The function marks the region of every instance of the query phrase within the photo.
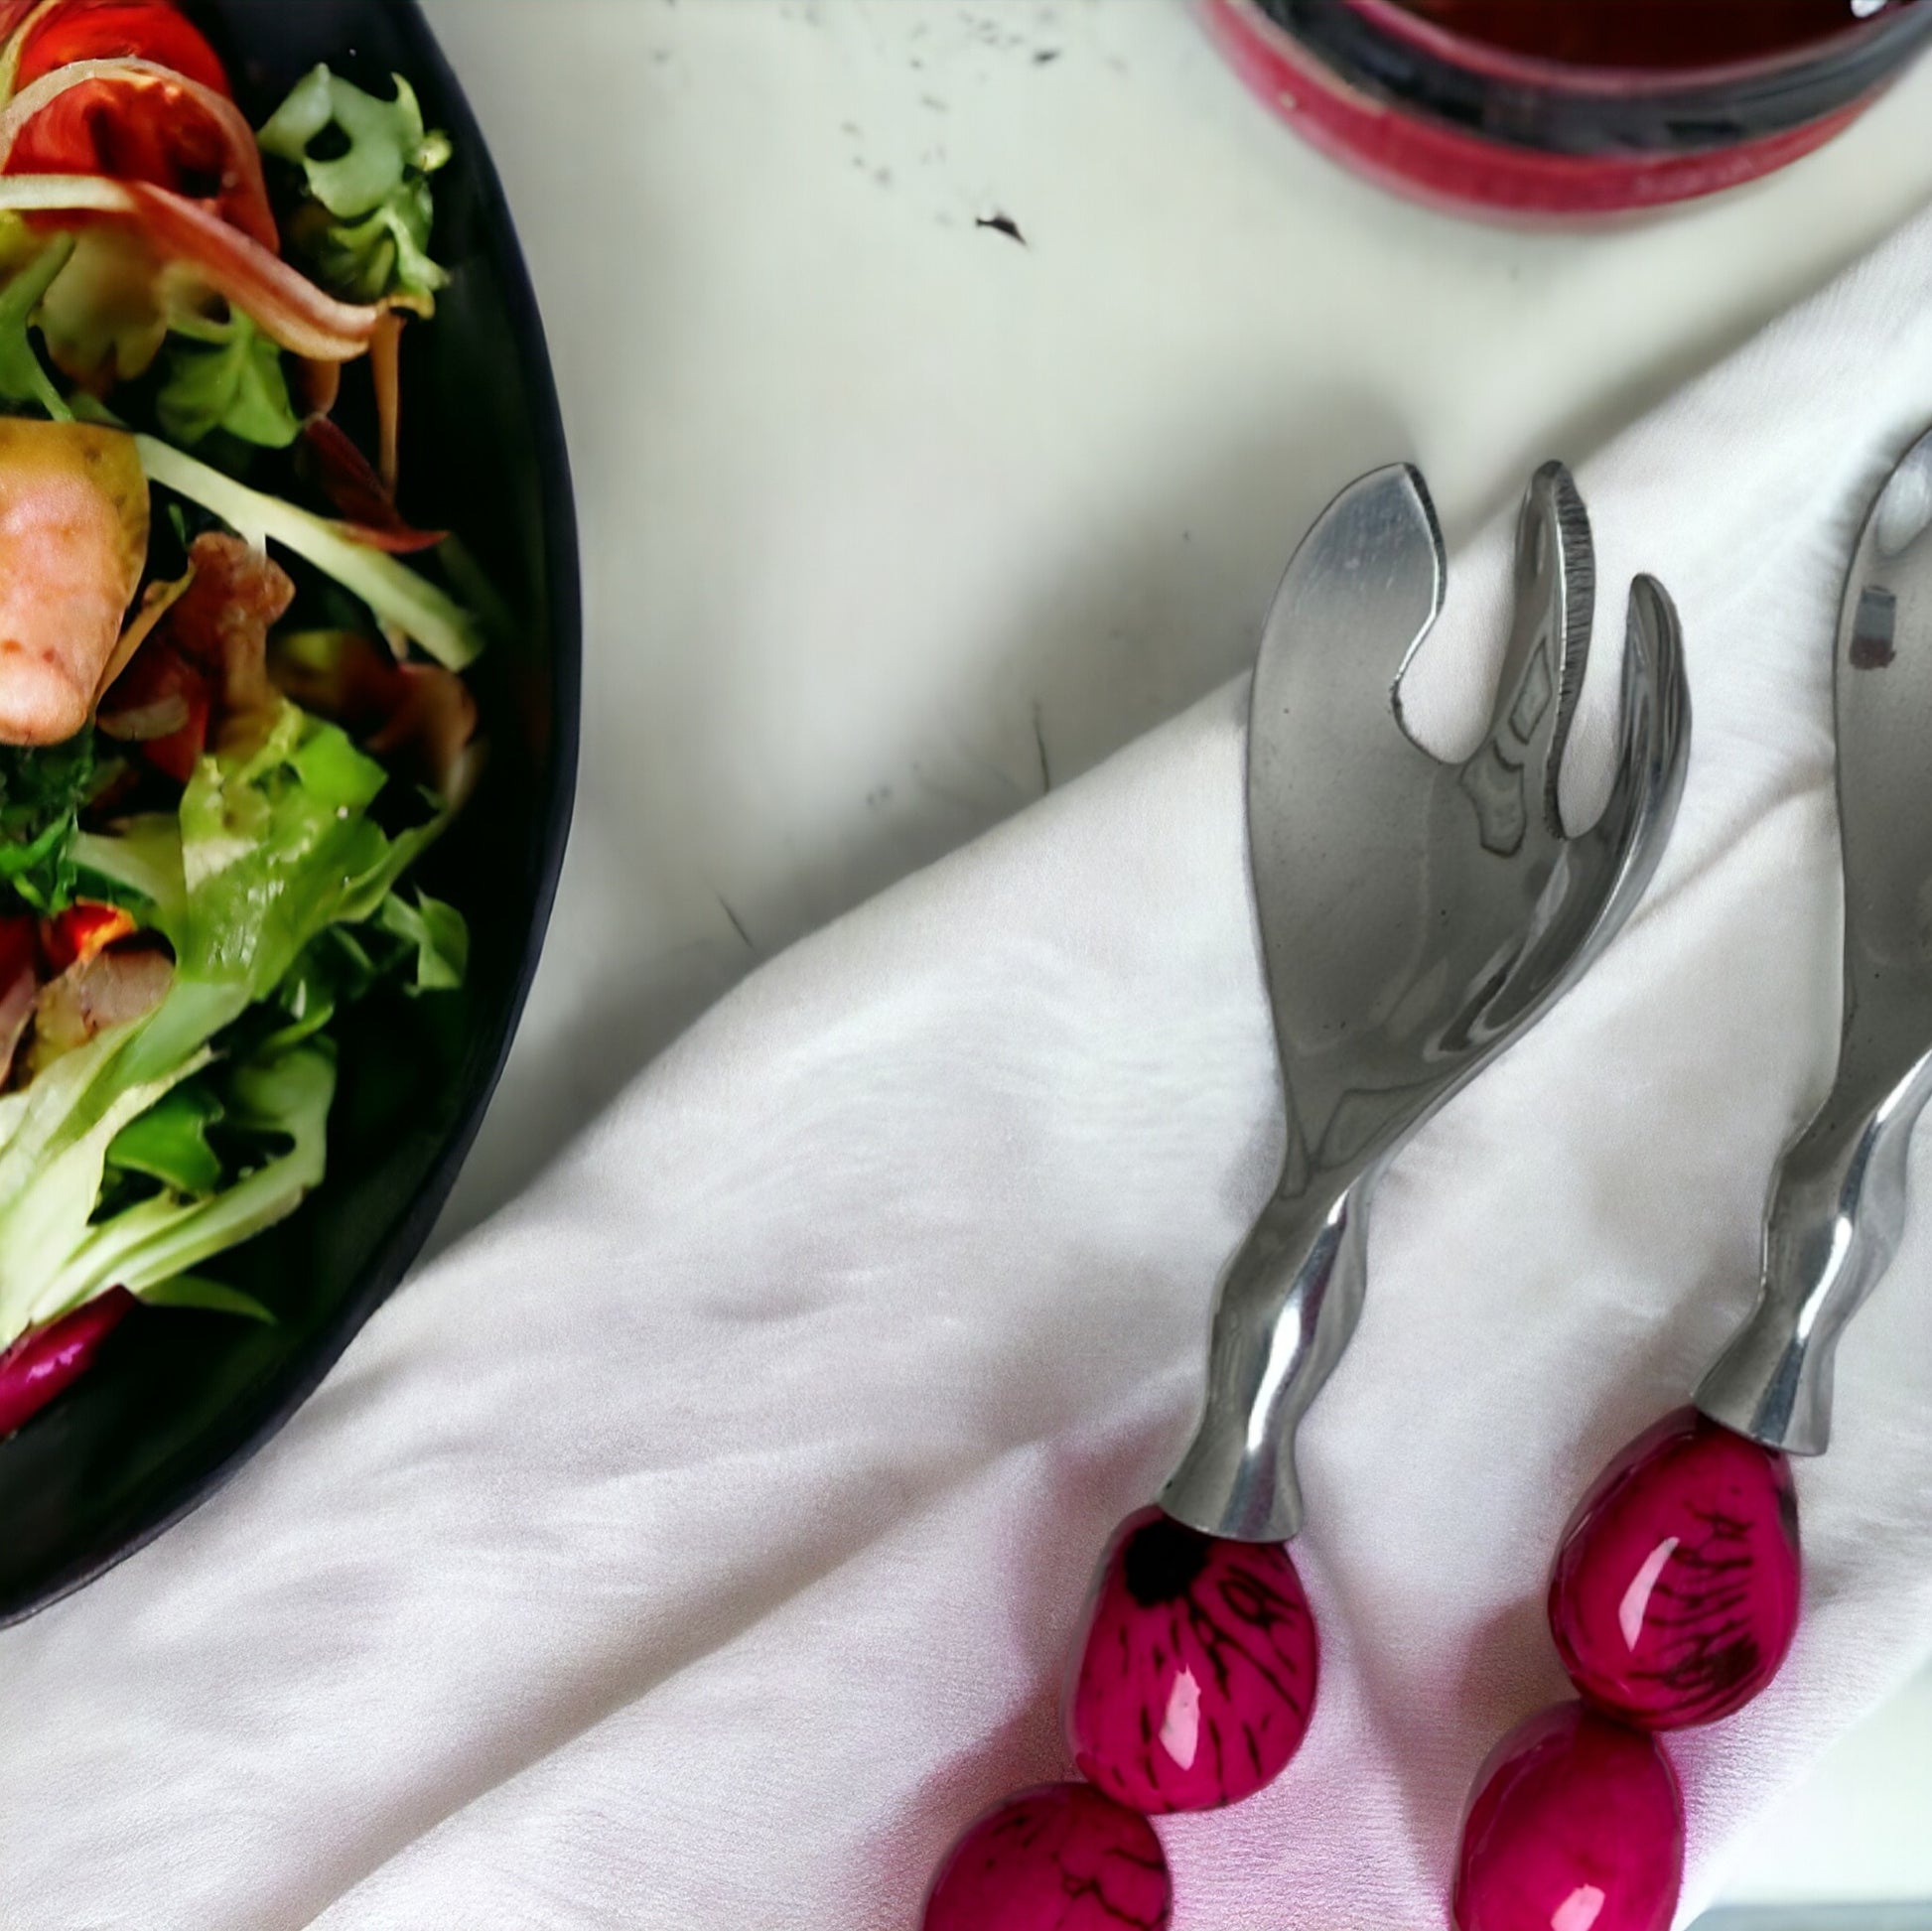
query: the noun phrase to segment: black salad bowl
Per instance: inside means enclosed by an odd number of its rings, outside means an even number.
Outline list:
[[[243,109],[258,126],[299,76],[320,60],[376,92],[398,71],[416,86],[428,123],[452,135],[456,157],[437,178],[436,255],[453,273],[432,325],[411,324],[404,340],[403,510],[420,526],[454,531],[504,605],[487,650],[470,672],[489,749],[485,776],[461,818],[421,868],[422,886],[464,909],[473,930],[469,982],[461,993],[371,998],[345,1023],[327,1180],[291,1219],[209,1269],[273,1307],[275,1326],[200,1312],[139,1310],[119,1327],[89,1374],[0,1448],[0,1623],[18,1620],[84,1585],[194,1509],[290,1417],[400,1279],[429,1233],[483,1117],[533,975],[564,850],[575,775],[581,647],[576,543],[566,449],[537,310],[499,184],[463,94],[412,0],[189,0],[189,9],[226,59]]]

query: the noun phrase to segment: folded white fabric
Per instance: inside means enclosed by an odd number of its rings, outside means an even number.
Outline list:
[[[932,1861],[985,1802],[1061,1771],[1055,1689],[1091,1563],[1112,1523],[1155,1490],[1189,1427],[1216,1270],[1270,1184],[1283,1130],[1242,848],[1242,693],[1230,690],[987,839],[782,957],[712,1013],[524,1199],[423,1273],[372,1323],[314,1401],[218,1499],[96,1586],[0,1640],[0,1920],[28,1931],[626,1926],[662,1931],[907,1931]],[[1500,1730],[1565,1687],[1541,1623],[1545,1564],[1579,1487],[1621,1441],[1677,1402],[1750,1299],[1766,1174],[1830,1072],[1838,981],[1829,649],[1843,565],[1863,503],[1932,409],[1932,222],[1923,221],[1579,473],[1597,530],[1612,647],[1633,568],[1661,574],[1682,606],[1697,707],[1693,767],[1674,844],[1628,931],[1577,993],[1418,1139],[1379,1195],[1366,1318],[1303,1436],[1311,1527],[1296,1552],[1326,1640],[1320,1703],[1304,1752],[1277,1786],[1234,1812],[1166,1823],[1181,1931],[1381,1931],[1438,1924],[1465,1785]],[[1783,1676],[1737,1720],[1672,1740],[1688,1789],[1694,1905],[1741,1825],[1932,1645],[1932,1157],[1897,1266],[1843,1347],[1833,1452],[1799,1469],[1810,1601]],[[1501,523],[1452,563],[1451,612],[1416,682],[1442,722],[1470,711],[1500,603],[1509,532]]]

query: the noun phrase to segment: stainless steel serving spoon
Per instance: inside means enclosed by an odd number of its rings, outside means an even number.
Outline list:
[[[1287,1541],[1303,1524],[1294,1431],[1347,1344],[1364,1300],[1366,1218],[1375,1186],[1411,1133],[1560,997],[1612,938],[1644,890],[1669,832],[1689,756],[1690,708],[1676,614],[1662,586],[1643,576],[1631,586],[1615,778],[1605,810],[1587,831],[1567,832],[1557,802],[1565,751],[1590,642],[1594,571],[1587,515],[1567,470],[1549,464],[1530,483],[1518,529],[1515,621],[1489,728],[1475,754],[1454,766],[1420,749],[1402,726],[1399,679],[1444,607],[1444,542],[1421,475],[1400,465],[1355,482],[1322,514],[1292,560],[1267,621],[1251,699],[1248,822],[1267,972],[1288,1106],[1288,1150],[1278,1187],[1220,1281],[1199,1432],[1160,1500],[1169,1515],[1209,1535],[1254,1542]]]

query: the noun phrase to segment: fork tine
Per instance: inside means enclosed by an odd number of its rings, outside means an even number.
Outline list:
[[[1645,891],[1667,841],[1654,828],[1669,828],[1685,782],[1691,740],[1691,700],[1679,619],[1666,589],[1654,578],[1643,574],[1633,581],[1629,600],[1625,651],[1620,682],[1621,710],[1615,779],[1602,815],[1577,840],[1596,843],[1616,872],[1596,920],[1594,946],[1609,942]]]
[[[1629,604],[1618,781],[1627,780],[1637,792],[1629,838],[1641,842],[1646,826],[1661,814],[1674,813],[1687,771],[1690,743],[1691,699],[1679,618],[1670,596],[1658,579],[1642,574],[1632,582]],[[1655,841],[1658,856],[1663,842]]]
[[[1553,835],[1562,835],[1558,790],[1560,767],[1583,685],[1592,630],[1594,586],[1594,551],[1587,512],[1568,468],[1554,460],[1539,468],[1526,490],[1518,526],[1515,567],[1515,610],[1511,636],[1498,683],[1487,750],[1506,770],[1523,773],[1522,791],[1539,794],[1545,828]]]

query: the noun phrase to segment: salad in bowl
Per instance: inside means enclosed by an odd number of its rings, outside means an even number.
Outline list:
[[[453,152],[401,74],[372,90],[316,66],[257,127],[243,114],[211,41],[172,0],[0,0],[0,1437],[28,1426],[93,1364],[112,1330],[139,1304],[272,1322],[274,1308],[224,1277],[222,1258],[292,1212],[326,1174],[343,1016],[380,987],[434,1002],[462,984],[470,942],[464,910],[421,890],[416,869],[472,795],[484,756],[467,671],[483,650],[494,598],[460,542],[411,523],[402,458],[404,332],[432,329],[446,277],[435,256],[436,179]]]

